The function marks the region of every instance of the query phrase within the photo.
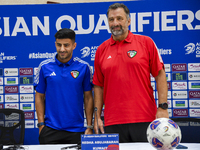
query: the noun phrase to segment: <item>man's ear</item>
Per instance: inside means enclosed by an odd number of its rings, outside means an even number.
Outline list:
[[[131,23],[131,20],[129,16],[128,23],[128,27]]]
[[[57,45],[56,40],[55,42],[55,48]]]
[[[77,44],[75,41],[73,45],[73,50],[76,48]]]

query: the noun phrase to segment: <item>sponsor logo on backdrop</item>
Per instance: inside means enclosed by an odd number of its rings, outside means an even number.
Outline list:
[[[0,86],[0,94],[3,94],[4,90],[3,92],[3,86]]]
[[[186,50],[185,48],[186,53],[184,54],[190,54],[194,52],[195,50],[195,44],[194,43],[190,43],[185,46]]]
[[[43,53],[38,52],[36,53],[29,53],[29,59],[45,59],[54,58],[57,53],[58,52],[51,53],[47,53],[49,52]]]
[[[18,77],[6,77],[4,78],[5,84],[6,85],[14,85],[18,84]]]
[[[189,82],[189,89],[200,89],[200,81],[198,82],[199,81],[194,82],[196,81],[192,82]]]
[[[172,64],[172,71],[187,71],[187,67],[186,64]]]
[[[0,104],[0,109],[3,109],[4,105],[2,104]]]
[[[34,120],[25,120],[25,128],[34,128]]]
[[[54,19],[55,21],[52,25],[50,22],[50,16],[32,16],[32,18],[28,18],[30,20],[32,20],[32,24],[30,26],[25,22],[27,22],[27,18],[21,17],[8,18],[7,16],[5,17],[2,16],[2,27],[6,32],[2,32],[2,30],[0,27],[0,35],[3,33],[5,34],[2,36],[17,36],[19,32],[24,32],[25,36],[38,36],[39,30],[45,35],[50,35],[50,25],[56,27],[56,31],[57,30],[61,29],[63,21],[67,21],[72,30],[75,30],[76,34],[98,34],[101,30],[106,31],[110,34],[109,26],[107,20],[107,14],[88,14],[88,16],[78,15],[74,16],[66,15],[66,14]],[[130,12],[131,23],[130,28],[130,32],[144,32],[144,27],[150,27],[150,30],[155,32],[166,31],[171,31],[194,30],[199,30],[198,24],[199,23],[195,21],[200,19],[198,18],[199,10],[195,11],[191,10],[172,10],[170,11],[153,12],[151,11],[134,13],[136,12]],[[167,24],[167,17],[173,14],[174,18],[178,18],[178,21],[175,26],[171,26]],[[162,23],[162,28],[160,28],[161,24],[160,20],[164,20],[164,26]],[[16,25],[11,27],[10,22]],[[90,26],[86,29],[83,27],[88,25]],[[183,15],[187,17],[188,19],[184,19]],[[87,20],[86,24],[82,21]],[[149,17],[144,19],[143,17],[147,16]],[[170,21],[175,22],[172,18]],[[186,24],[185,28],[182,27]],[[140,16],[142,17],[135,17]],[[154,21],[149,21],[152,20]]]
[[[34,75],[36,75],[38,70],[38,68],[36,66],[34,69]]]
[[[90,57],[92,62],[93,61],[94,61],[97,48],[99,47],[97,46],[92,46],[90,47],[86,46],[80,50],[82,56],[80,57],[83,58]]]
[[[200,71],[200,63],[188,63],[188,71]]]
[[[13,113],[7,116],[6,114],[5,116],[5,120],[19,120],[19,114]]]
[[[173,116],[176,117],[188,117],[188,109],[173,109]]]
[[[166,73],[166,77],[167,81],[171,81],[171,73]]]
[[[4,76],[18,76],[18,68],[4,68]]]
[[[167,99],[171,99],[171,91],[168,91]],[[156,97],[158,100],[158,92],[156,90]]]
[[[196,54],[196,58],[199,58],[200,56],[200,42],[195,43],[197,44],[193,43],[190,43],[185,46],[184,46],[186,53],[185,52],[186,55],[191,54],[195,52]]]
[[[155,79],[152,75],[151,73],[150,75],[150,79],[151,81],[155,81]]]
[[[200,98],[200,91],[189,91],[189,98]]]
[[[19,98],[18,97],[20,96],[16,95],[5,95],[5,102],[19,102]]]
[[[33,68],[19,68],[19,70],[20,76],[27,75],[33,75]]]
[[[172,82],[172,89],[187,89],[187,82]]]
[[[189,126],[189,122],[175,122],[180,126]]]
[[[35,110],[35,119],[37,119],[37,114]]]
[[[20,84],[33,84],[33,77],[20,77],[19,80]]]
[[[200,117],[200,109],[189,109],[190,113],[190,117]]]
[[[155,90],[155,82],[151,82],[151,87],[152,85],[153,90]]]
[[[0,95],[0,102],[4,102],[4,96],[2,95]]]
[[[18,93],[18,86],[5,86],[5,93]]]
[[[5,121],[5,127],[11,127],[15,126],[18,122],[19,121]]]
[[[0,85],[3,85],[3,79],[4,78],[0,77]]]
[[[1,52],[0,55],[0,63],[3,63],[5,61],[9,61],[16,60],[16,57],[18,56],[6,56],[4,52]]]
[[[90,69],[93,75],[94,72],[94,67],[92,66],[90,66]]]
[[[188,107],[188,105],[187,100],[173,100],[173,107],[176,108],[184,108]]]
[[[174,91],[172,93],[173,95],[173,99],[184,99],[182,98],[186,99],[188,97],[187,92],[188,91]]]
[[[171,108],[172,106],[171,100],[167,100],[168,106],[168,108]]]
[[[38,121],[39,120],[35,120],[35,128],[39,128],[37,127]]]
[[[171,71],[171,67],[170,64],[164,64],[165,70],[165,72],[170,72]]]
[[[26,119],[34,119],[34,112],[24,112],[25,118]]]
[[[33,108],[33,103],[21,103],[20,105],[20,109],[25,111],[26,110],[33,110],[34,106]]]
[[[20,94],[20,102],[25,102],[34,101],[34,97],[33,94]]]
[[[6,103],[5,106],[5,108],[8,108],[19,109],[19,104],[17,103]]]
[[[170,117],[172,117],[172,109],[168,109],[169,118]]]
[[[85,47],[80,50],[81,52],[81,56],[82,54],[81,58],[84,58],[89,56],[90,54],[90,48],[86,46],[87,47]]]
[[[190,126],[200,126],[200,123],[198,122],[190,122]]]
[[[87,127],[87,121],[88,120],[84,119],[84,127]],[[85,118],[85,117],[84,116],[84,118]]]
[[[200,72],[196,73],[188,73],[188,80],[200,80]]]
[[[168,90],[171,90],[171,82],[167,82]]]
[[[189,100],[189,106],[192,107],[200,107],[200,100]]]
[[[172,80],[174,81],[178,81],[187,80],[187,74],[185,73],[172,73]]]
[[[168,91],[167,99],[171,99],[171,91]]]
[[[158,49],[158,50],[161,56],[162,55],[171,55],[172,54],[172,50],[170,49],[166,49],[160,48],[162,49]]]
[[[22,109],[25,110],[30,110],[31,108],[31,104],[22,104]]]
[[[30,86],[20,86],[20,93],[33,93],[34,89],[33,91],[33,86],[32,85]]]

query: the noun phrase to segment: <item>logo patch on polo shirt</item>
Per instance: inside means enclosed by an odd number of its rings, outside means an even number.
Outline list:
[[[129,50],[127,53],[130,58],[133,58],[137,53],[137,51],[133,50]]]
[[[79,75],[79,71],[74,70],[70,72],[72,73],[71,74],[73,78],[77,78]]]
[[[52,76],[56,76],[55,72],[53,72],[49,75]]]

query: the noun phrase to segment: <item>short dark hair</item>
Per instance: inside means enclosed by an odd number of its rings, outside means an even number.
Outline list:
[[[54,39],[64,39],[68,38],[75,42],[75,33],[72,29],[64,28],[59,30],[58,30],[54,37],[56,38]]]
[[[130,12],[127,6],[122,3],[115,3],[111,5],[110,5],[107,11],[107,17],[108,15],[110,10],[114,10],[118,8],[123,8],[125,13],[126,13],[127,19],[129,19],[129,16]]]

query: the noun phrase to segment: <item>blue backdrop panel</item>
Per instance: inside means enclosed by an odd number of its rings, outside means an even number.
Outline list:
[[[38,130],[36,126],[37,120],[34,104],[34,94],[32,80],[34,77],[39,63],[45,59],[53,57],[56,51],[54,34],[61,28],[70,28],[76,31],[76,38],[77,46],[73,54],[88,62],[93,69],[94,63],[94,58],[96,50],[100,44],[111,36],[107,21],[106,13],[108,8],[113,2],[103,2],[101,3],[62,4],[28,5],[0,5],[0,108],[18,108],[24,110],[26,114],[26,128],[24,144],[38,144]],[[133,33],[146,35],[151,37],[155,42],[164,61],[167,75],[169,89],[168,98],[170,118],[183,117],[189,117],[200,118],[200,6],[200,0],[194,0],[190,1],[184,0],[166,0],[161,2],[153,0],[143,1],[136,1],[122,2],[129,7],[130,11],[131,22],[130,29]],[[155,87],[154,94],[157,102],[157,92]],[[157,85],[152,78],[152,86]]]

